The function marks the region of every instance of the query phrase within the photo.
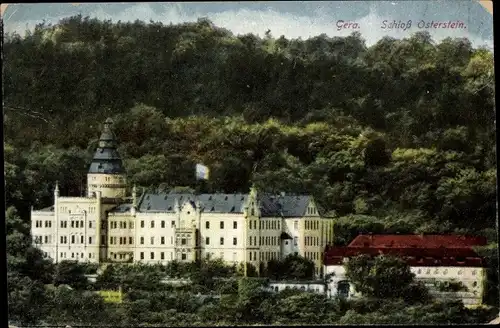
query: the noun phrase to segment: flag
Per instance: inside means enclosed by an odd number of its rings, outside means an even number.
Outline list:
[[[201,164],[196,164],[196,179],[199,180],[208,180],[209,176],[209,169],[208,167]]]

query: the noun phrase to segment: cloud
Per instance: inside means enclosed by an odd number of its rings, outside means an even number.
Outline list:
[[[337,28],[337,21],[342,18],[333,16],[326,12],[316,12],[316,16],[311,16],[268,10],[235,9],[216,12],[189,12],[184,9],[181,4],[169,4],[164,6],[163,10],[159,10],[146,3],[131,5],[123,10],[110,14],[102,7],[89,13],[88,16],[103,19],[109,19],[113,21],[131,21],[140,20],[148,22],[151,20],[174,24],[195,21],[200,17],[208,17],[216,25],[227,29],[236,34],[252,33],[263,36],[267,30],[271,30],[272,35],[276,37],[283,35],[288,38],[300,38],[305,39],[322,34],[330,36],[346,36],[355,31],[359,31],[365,39],[368,46],[372,45],[385,36],[397,38],[403,38],[423,29],[418,27],[419,20],[412,20],[412,27],[408,29],[399,28],[391,29],[382,29],[382,23],[386,18],[381,17],[372,7],[369,14],[352,22],[358,26],[340,29]],[[470,33],[467,28],[441,28],[428,30],[435,41],[439,41],[447,37],[467,37],[474,46],[485,46],[493,50],[493,40],[485,38],[479,35]],[[5,32],[17,31],[19,33],[27,28],[32,29],[39,21],[26,21],[16,23],[5,22]],[[46,17],[47,22],[56,23],[61,17]],[[424,21],[428,23],[432,21],[432,16]],[[468,24],[465,18],[463,23]],[[88,14],[81,12],[84,16]],[[401,21],[406,23],[407,19]],[[75,7],[77,11],[79,7]]]

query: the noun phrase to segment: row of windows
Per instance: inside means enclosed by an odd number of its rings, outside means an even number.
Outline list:
[[[84,228],[84,221],[82,220],[70,220],[70,227],[73,228]],[[68,228],[68,222],[69,221],[64,220],[60,221],[60,228]],[[88,226],[89,228],[93,228],[95,225],[95,221],[88,221]]]
[[[433,274],[439,274],[440,272],[439,268],[435,268]],[[432,270],[429,268],[425,270],[426,275],[427,274],[431,274]],[[448,274],[448,269],[445,269],[440,273],[444,274]],[[465,272],[462,270],[458,270],[457,274],[460,275],[461,275]],[[422,269],[418,269],[417,272],[417,274],[422,274]],[[473,276],[477,274],[477,271],[475,270],[473,270],[472,273]]]
[[[182,260],[186,260],[187,258],[187,254],[185,253],[180,253],[178,259]],[[149,258],[150,260],[154,260],[155,258],[155,252],[150,252],[150,256]],[[144,252],[140,252],[140,255],[139,253],[140,260],[144,260],[145,258],[145,254]],[[160,260],[165,260],[165,254],[164,252],[160,252]],[[173,252],[170,252],[170,260],[173,260]],[[116,257],[116,254],[115,255]]]
[[[127,237],[109,237],[109,244],[112,245],[118,245],[116,244],[122,245],[126,245],[127,243]],[[128,244],[133,244],[133,237],[128,237]]]
[[[109,239],[109,245],[127,245],[127,237],[122,237],[111,236]],[[176,238],[176,246],[186,246],[191,245],[191,238]],[[164,245],[166,244],[166,237],[162,236],[159,239],[159,244]],[[139,240],[140,245],[145,245],[145,237],[141,236]],[[132,245],[134,242],[133,237],[128,237],[128,244]],[[155,237],[150,237],[150,245],[155,245]],[[173,237],[170,237],[170,245],[173,245],[174,243]],[[105,240],[105,236],[103,235],[101,240]],[[222,244],[223,242],[223,238],[221,238]],[[209,242],[208,236],[207,241]]]
[[[305,239],[305,246],[320,246],[319,244],[320,240],[319,237],[310,237],[306,236]]]
[[[67,213],[71,214],[71,209],[70,211],[67,207],[63,206],[61,207],[59,207],[59,212],[62,213]],[[94,213],[96,212],[96,208],[94,207],[89,207],[89,213]]]
[[[84,244],[85,239],[83,235],[80,236],[72,235],[70,237],[70,243],[73,244]],[[68,239],[67,236],[60,236],[60,244],[66,244],[68,243]],[[89,236],[88,239],[88,244],[93,244],[94,241],[92,236]]]
[[[317,210],[318,209],[309,207],[307,210],[307,214],[310,215],[317,214]]]
[[[210,245],[210,237],[206,237],[205,240],[205,245]],[[221,246],[224,245],[224,237],[220,237],[219,243]],[[233,245],[237,246],[237,238],[235,237],[233,237]]]
[[[259,255],[260,260],[263,261],[269,261],[274,259],[277,260],[279,259],[279,253],[277,252],[260,252]],[[255,257],[254,260],[256,259]],[[251,252],[250,253],[251,255]]]
[[[206,229],[210,229],[210,221],[206,221],[205,223],[205,227]],[[224,221],[220,221],[219,227],[221,228],[219,229],[224,229]],[[237,229],[238,225],[237,226],[237,221],[233,221],[233,229]]]
[[[305,220],[305,230],[318,230],[319,228],[319,221],[314,220],[316,221]]]
[[[119,224],[119,228],[122,229],[126,229],[127,227],[127,222],[125,221],[112,221],[110,222],[109,223],[109,228],[112,229],[118,229],[118,222]],[[129,222],[129,229],[133,229],[134,227],[134,222]],[[143,223],[144,223],[144,221],[140,221]],[[154,229],[154,225],[153,223],[153,227]],[[152,222],[154,222],[153,220]]]
[[[35,222],[35,226],[36,228],[40,228],[44,227],[47,228],[51,228],[52,226],[52,222],[50,220],[46,220],[44,223],[43,220],[36,220]],[[45,223],[45,225],[42,224]]]
[[[315,260],[319,260],[320,258],[320,254],[322,253],[316,252],[305,252],[305,254],[304,254],[306,259]]]
[[[72,259],[84,258],[84,253],[71,253],[71,257]],[[60,258],[64,259],[68,258],[66,252],[60,252]],[[89,259],[96,258],[94,253],[88,253],[88,257]],[[43,254],[47,257],[47,253]]]

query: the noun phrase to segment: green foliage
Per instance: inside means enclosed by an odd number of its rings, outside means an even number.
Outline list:
[[[392,300],[382,307],[361,314],[349,303],[289,292],[272,297],[259,289],[237,287],[233,277],[243,275],[242,267],[228,268],[215,263],[172,264],[167,267],[153,267],[108,265],[93,288],[115,289],[121,286],[129,293],[144,293],[120,305],[102,304],[98,298],[81,290],[44,290],[54,280],[75,285],[72,274],[93,273],[93,268],[56,268],[31,245],[29,209],[52,206],[54,181],[59,180],[62,195],[79,196],[84,192],[85,177],[103,119],[113,116],[130,184],[157,190],[188,187],[199,192],[247,192],[252,183],[262,191],[312,194],[323,212],[336,216],[335,243],[345,245],[360,232],[423,232],[442,233],[457,232],[487,235],[491,242],[495,240],[496,188],[496,169],[493,53],[472,47],[467,39],[446,39],[436,44],[425,31],[400,40],[387,37],[368,48],[359,34],[332,38],[322,35],[305,40],[276,39],[269,33],[263,39],[252,35],[236,36],[205,19],[175,26],[152,22],[116,23],[78,16],[68,18],[53,26],[41,24],[25,37],[6,34],[4,42],[4,135],[8,286],[10,317],[29,325],[41,322],[87,324],[83,319],[116,325],[155,324],[163,325],[258,322],[271,323],[315,322],[338,323],[444,323],[481,322],[487,315],[466,312],[461,304],[413,304],[416,298],[424,299],[425,289],[411,281],[404,268],[399,267],[406,290],[401,287],[392,296],[380,292],[392,276],[384,263],[365,273],[371,278],[361,287],[376,295],[390,298],[403,295],[405,305]],[[280,269],[273,273],[290,278],[306,278],[309,266],[305,262],[291,261],[287,273]],[[486,249],[489,286],[498,286],[498,258],[494,250]],[[211,167],[211,180],[197,185],[193,172],[194,164],[201,162]],[[193,286],[173,287],[158,283],[167,276],[190,278]],[[489,287],[484,299],[498,305],[498,291]],[[203,303],[197,294],[221,294],[221,298]],[[248,265],[248,276],[257,276],[257,269]],[[301,313],[289,312],[285,306],[298,308],[302,304]]]
[[[269,261],[267,265],[264,269],[263,275],[276,280],[309,280],[313,279],[315,272],[315,268],[314,263],[310,260],[300,256],[292,254],[281,260],[273,260]]]
[[[399,298],[403,297],[414,282],[414,275],[405,261],[396,257],[380,255],[374,258],[367,255],[360,255],[349,259],[345,266],[346,272],[346,276],[350,282],[354,285],[356,291],[368,297],[373,297],[381,299],[392,298]]]
[[[82,265],[75,261],[62,261],[56,265],[54,277],[54,286],[64,285],[68,285],[74,288],[79,290],[87,288],[88,280],[86,276],[86,268]]]

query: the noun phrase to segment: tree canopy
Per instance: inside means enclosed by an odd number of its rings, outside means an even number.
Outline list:
[[[448,38],[436,43],[425,31],[400,39],[385,37],[369,48],[358,32],[346,37],[317,36],[305,40],[271,36],[236,35],[205,20],[174,25],[155,22],[114,23],[80,16],[66,18],[54,25],[40,24],[24,37],[7,33],[3,45],[5,166],[6,216],[10,314],[32,324],[50,315],[52,322],[61,322],[63,315],[80,321],[84,302],[103,317],[92,317],[98,322],[107,318],[114,324],[161,323],[217,321],[222,324],[248,320],[258,312],[266,322],[305,322],[311,318],[342,323],[384,322],[464,322],[462,307],[439,305],[408,309],[391,316],[382,310],[364,315],[341,304],[317,300],[311,295],[294,296],[293,300],[270,296],[261,302],[258,295],[247,300],[235,299],[238,287],[231,283],[220,285],[213,276],[227,274],[212,266],[202,276],[191,277],[226,292],[218,302],[191,302],[188,293],[162,309],[156,305],[170,298],[150,286],[160,277],[152,272],[142,282],[133,271],[124,276],[131,290],[147,290],[149,297],[139,297],[118,309],[102,311],[104,305],[80,286],[71,291],[45,286],[54,282],[54,273],[62,285],[78,283],[66,274],[77,268],[56,269],[32,246],[29,231],[29,209],[52,206],[53,186],[58,179],[62,195],[79,196],[84,193],[86,175],[103,120],[112,116],[127,171],[129,188],[133,184],[152,190],[167,190],[180,187],[206,192],[248,192],[251,185],[268,192],[307,193],[313,195],[323,215],[336,219],[336,244],[347,244],[359,231],[374,232],[475,233],[496,241],[496,170],[493,54],[486,49],[474,48],[466,38]],[[201,185],[195,182],[194,165],[201,162],[211,168],[211,180]],[[301,315],[274,308],[279,304],[308,304]],[[33,304],[51,304],[45,297],[61,301],[54,311]],[[104,286],[113,286],[112,271],[98,282]],[[497,279],[497,269],[490,270],[489,279]],[[240,306],[248,301],[252,310]],[[493,258],[496,250],[484,253]],[[322,315],[306,314],[309,310]]]

